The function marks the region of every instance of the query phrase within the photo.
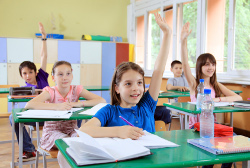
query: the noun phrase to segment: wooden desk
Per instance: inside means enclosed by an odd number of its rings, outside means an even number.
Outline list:
[[[155,149],[151,149],[152,155],[147,156],[136,159],[114,163],[98,164],[97,165],[81,166],[83,168],[111,168],[109,167],[116,168],[125,168],[130,167],[135,168],[139,167],[144,168],[142,167],[148,168],[159,167],[163,167],[167,168],[170,167],[174,168],[187,167],[200,166],[207,165],[242,161],[245,167],[249,166],[249,162],[250,158],[250,152],[246,153],[242,153],[222,155],[215,155],[208,152],[192,145],[187,143],[187,139],[191,139],[200,138],[199,133],[192,130],[176,130],[174,131],[168,131],[156,132],[155,134],[163,138],[180,145],[180,147]],[[62,154],[66,159],[72,168],[79,168],[71,158],[67,155],[66,151],[67,145],[62,139],[58,139],[55,143],[58,148]]]

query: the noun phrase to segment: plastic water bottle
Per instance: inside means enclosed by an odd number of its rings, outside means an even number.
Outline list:
[[[205,86],[204,83],[204,79],[200,79],[200,83],[197,87],[198,93],[197,92],[197,97],[196,106],[197,110],[201,110],[201,102],[204,96],[204,90]]]
[[[204,89],[204,97],[202,101],[201,107],[200,124],[200,137],[203,138],[209,138],[214,137],[214,114],[213,116],[214,103],[211,97],[211,89]]]

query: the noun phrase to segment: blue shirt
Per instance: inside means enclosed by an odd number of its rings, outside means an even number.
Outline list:
[[[25,81],[26,85],[25,86],[31,87],[35,87],[35,89],[42,89],[47,86],[49,86],[48,82],[48,78],[49,74],[48,73],[44,71],[40,68],[38,72],[36,77],[37,85],[33,85],[26,82]]]
[[[104,107],[97,112],[93,117],[95,117],[99,119],[102,127],[105,126],[105,127],[120,126],[128,125],[127,123],[122,120],[122,119],[118,117],[121,116],[127,120],[133,125],[149,132],[155,132],[155,125],[154,114],[157,103],[157,101],[154,101],[148,91],[147,91],[137,105],[130,108],[122,108],[121,106],[117,105],[111,105],[109,104]]]

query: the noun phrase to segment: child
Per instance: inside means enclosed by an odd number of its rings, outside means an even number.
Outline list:
[[[189,91],[188,86],[187,80],[186,79],[182,71],[182,63],[180,61],[176,60],[171,63],[171,72],[173,72],[174,76],[174,78],[169,78],[167,82],[167,90],[176,90],[185,91]]]
[[[47,60],[47,54],[46,37],[46,33],[42,24],[42,23],[39,22],[39,29],[42,34],[42,40],[41,61],[41,67],[38,71],[38,74],[37,71],[36,66],[33,62],[27,61],[22,62],[19,67],[19,71],[20,75],[25,81],[26,85],[25,86],[35,87],[37,89],[42,89],[47,86],[49,86],[48,82],[48,78],[49,74],[46,72]],[[34,160],[36,155],[35,152],[35,147],[32,143],[32,141],[27,131],[24,126],[23,131],[23,161],[25,161]],[[15,122],[15,130],[17,138],[18,142],[19,140],[19,124]],[[25,123],[26,125],[30,125],[34,126],[36,125],[35,121],[34,123]],[[9,117],[10,123],[12,126],[12,113]],[[40,125],[43,125],[43,122],[41,122]]]
[[[73,107],[93,106],[99,103],[104,103],[106,100],[90,92],[85,89],[80,85],[71,85],[73,77],[71,64],[65,61],[59,61],[54,64],[52,71],[52,79],[57,85],[53,87],[45,87],[42,93],[30,101],[26,104],[25,108],[29,109],[52,110],[69,110]],[[42,148],[49,151],[55,148],[55,140],[67,137],[73,137],[77,136],[77,135],[74,129],[78,129],[76,120],[65,120],[63,121],[46,121],[43,128],[43,132],[42,137],[40,143]],[[83,102],[78,102],[79,97],[83,97],[87,100]]]
[[[211,89],[211,98],[212,96],[214,102],[218,102],[223,101],[227,102],[238,101],[242,100],[242,97],[233,92],[217,81],[216,74],[216,61],[213,55],[208,53],[202,54],[198,57],[196,64],[196,78],[192,75],[191,70],[188,63],[188,55],[187,42],[187,38],[191,32],[190,30],[189,32],[189,22],[188,22],[183,26],[181,34],[181,54],[183,65],[184,72],[186,76],[190,89],[190,97],[192,102],[196,102],[197,88],[200,79],[204,79],[205,88]],[[199,118],[200,116],[198,113],[197,117],[189,117],[189,128],[193,128],[194,123],[199,122]],[[221,164],[225,167],[231,167],[232,163],[227,163],[225,164]],[[206,167],[213,167],[213,165],[208,165],[210,166],[203,166]],[[222,93],[226,97],[220,97]]]

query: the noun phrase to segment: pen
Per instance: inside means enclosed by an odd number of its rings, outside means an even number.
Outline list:
[[[121,116],[119,116],[122,120],[128,124],[133,127],[136,127],[124,118]]]

